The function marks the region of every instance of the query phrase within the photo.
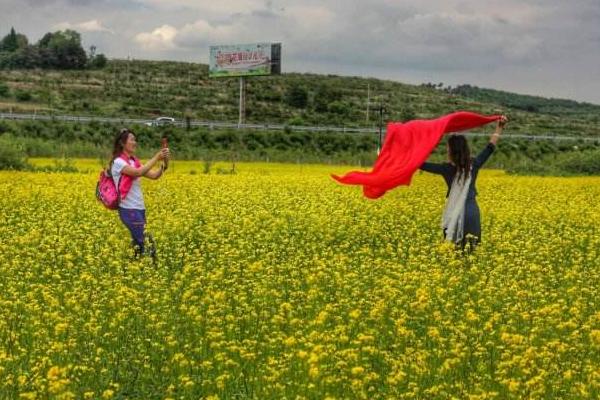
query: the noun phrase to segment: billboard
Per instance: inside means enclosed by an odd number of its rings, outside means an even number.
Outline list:
[[[279,74],[281,69],[281,43],[255,43],[253,44],[223,45],[217,46],[210,46],[209,69],[209,77],[223,77],[254,76]]]

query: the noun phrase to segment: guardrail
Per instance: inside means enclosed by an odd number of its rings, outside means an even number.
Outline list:
[[[241,124],[226,122],[208,121],[190,120],[190,126],[197,127],[206,127],[210,129],[245,129],[268,130],[277,130],[281,131],[285,130],[311,132],[323,132],[356,133],[363,134],[379,132],[378,128],[339,127],[331,126],[302,126],[278,124]],[[99,117],[79,116],[57,115],[33,114],[0,113],[0,119],[21,120],[37,120],[90,123],[94,121],[99,122],[124,125],[131,124],[152,124],[155,120],[130,118]],[[523,134],[514,134],[508,133],[503,135],[504,139],[554,140],[563,141],[600,141],[600,136],[596,137],[584,136],[570,136],[550,134],[539,135]],[[175,121],[172,125],[182,127],[186,126],[186,122],[182,121]],[[488,133],[481,133],[471,132],[470,136],[488,136]]]

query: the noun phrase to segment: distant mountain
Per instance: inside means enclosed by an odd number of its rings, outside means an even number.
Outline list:
[[[600,105],[593,104],[564,99],[546,98],[538,96],[526,95],[517,94],[499,90],[480,88],[476,86],[466,85],[461,85],[454,88],[449,88],[447,92],[466,98],[482,102],[493,102],[508,108],[538,113],[565,115],[600,114]]]

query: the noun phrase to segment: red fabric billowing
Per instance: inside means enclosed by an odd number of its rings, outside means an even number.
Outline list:
[[[364,196],[371,199],[375,199],[382,196],[388,191],[400,185],[409,185],[413,174],[426,160],[430,154],[440,141],[443,134],[471,129],[499,119],[501,115],[485,116],[470,112],[456,112],[431,120],[415,120],[404,123],[388,123],[385,141],[382,149],[371,172],[352,171],[341,177],[332,175],[334,179],[341,183],[355,185],[363,185]]]

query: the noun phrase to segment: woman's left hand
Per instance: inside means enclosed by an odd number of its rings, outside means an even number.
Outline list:
[[[498,127],[503,128],[508,121],[508,119],[505,115],[501,115],[500,119],[498,121]]]

